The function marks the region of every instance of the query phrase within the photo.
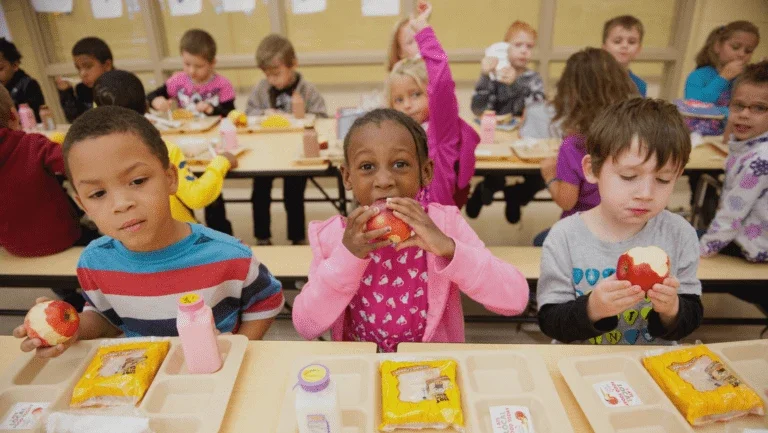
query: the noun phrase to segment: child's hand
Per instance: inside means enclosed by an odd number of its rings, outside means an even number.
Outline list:
[[[492,57],[484,57],[481,62],[481,71],[483,75],[488,75],[495,70],[499,62],[498,58]]]
[[[540,167],[541,174],[546,183],[556,177],[556,170],[557,158],[553,157],[544,159],[540,162],[541,168]]]
[[[502,68],[497,78],[498,81],[508,85],[510,85],[514,82],[516,78],[516,74],[515,69],[511,67]]]
[[[158,96],[152,100],[151,105],[153,109],[163,112],[169,111],[171,108],[171,104],[169,100],[162,96]]]
[[[213,106],[207,102],[201,101],[196,104],[195,108],[198,112],[206,114],[211,114],[213,111]]]
[[[58,90],[63,91],[67,90],[67,89],[71,88],[71,86],[69,82],[65,80],[60,76],[55,77],[55,83]]]
[[[655,284],[648,292],[648,296],[651,300],[653,308],[661,317],[662,321],[665,325],[674,323],[679,311],[679,303],[678,290],[680,283],[678,279],[674,277],[669,277],[664,280],[662,284]]]
[[[219,153],[219,155],[225,157],[230,163],[230,169],[234,169],[238,167],[238,160],[235,155],[229,152],[221,152],[223,153]]]
[[[428,22],[430,16],[432,12],[432,5],[428,1],[424,0],[420,0],[417,7],[418,15],[410,20],[409,24],[414,32],[418,33],[429,25]]]
[[[408,247],[417,246],[424,250],[445,258],[452,259],[455,251],[455,244],[454,240],[443,233],[434,223],[424,210],[422,206],[416,200],[408,198],[391,198],[387,200],[387,207],[394,211],[394,215],[410,226],[414,230],[415,235],[397,245],[396,250],[401,250]]]
[[[640,302],[645,296],[643,290],[637,285],[632,286],[630,282],[622,280],[617,280],[615,274],[599,282],[595,288],[589,296],[587,308],[587,312],[590,320],[593,323],[605,318],[615,316]]]
[[[742,73],[746,64],[740,60],[733,60],[725,65],[720,73],[722,77],[729,81]]]
[[[54,358],[59,356],[78,340],[78,333],[74,333],[76,334],[66,342],[50,347],[41,347],[42,341],[37,338],[32,339],[27,336],[27,332],[25,327],[22,324],[13,330],[13,336],[20,339],[25,339],[21,342],[20,347],[23,352],[29,352],[36,349],[36,356],[40,358]],[[38,304],[52,300],[45,297],[41,297],[36,299],[35,303]]]
[[[387,239],[383,241],[373,242],[375,239],[385,235],[391,231],[391,227],[386,227],[370,231],[366,231],[367,221],[380,211],[375,207],[364,206],[356,208],[347,218],[347,222],[343,237],[342,243],[352,254],[361,259],[365,259],[370,252],[385,246],[391,245],[391,241]]]

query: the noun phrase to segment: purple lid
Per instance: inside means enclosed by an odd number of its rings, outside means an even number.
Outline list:
[[[328,368],[321,364],[310,364],[301,369],[298,375],[298,383],[306,392],[319,392],[327,388],[330,382],[330,372]]]

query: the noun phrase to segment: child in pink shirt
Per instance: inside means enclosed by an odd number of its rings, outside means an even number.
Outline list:
[[[454,205],[460,208],[467,202],[471,179],[475,171],[475,151],[480,139],[474,128],[461,119],[455,91],[455,83],[452,77],[447,56],[427,20],[431,14],[432,6],[423,0],[418,3],[421,12],[418,17],[409,21],[409,29],[414,32],[421,58],[405,58],[394,65],[387,82],[387,105],[410,116],[426,130],[429,147],[429,156],[434,162],[434,176],[428,190],[427,200],[445,205]]]
[[[341,168],[345,187],[361,205],[346,218],[335,216],[323,222],[312,222],[309,226],[309,240],[313,253],[308,282],[297,297],[293,309],[293,321],[298,333],[312,340],[330,329],[333,340],[376,342],[381,351],[395,351],[399,342],[464,342],[464,325],[460,291],[492,311],[504,315],[518,315],[527,307],[529,291],[526,279],[515,267],[494,257],[462,217],[457,207],[425,202],[425,187],[432,180],[435,164],[428,156],[426,132],[410,117],[393,109],[377,109],[358,119],[346,135],[344,144],[345,162]],[[389,240],[377,240],[391,231],[389,227],[366,231],[367,222],[379,212],[372,203],[383,198],[395,215],[412,228],[412,237],[396,245]]]

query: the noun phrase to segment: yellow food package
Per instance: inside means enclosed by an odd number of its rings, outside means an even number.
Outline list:
[[[383,361],[381,365],[382,405],[382,422],[379,429],[386,432],[398,429],[453,428],[459,432],[464,432],[464,420],[460,398],[460,392],[457,380],[457,362],[452,360],[431,360],[417,362]]]
[[[153,380],[158,370],[169,350],[170,344],[169,340],[162,340],[143,338],[111,341],[101,346],[76,385],[74,389],[70,404],[72,408],[136,405],[140,402]]]
[[[248,120],[246,114],[238,110],[232,110],[226,117],[231,120],[235,126],[240,127],[247,126]]]
[[[188,110],[182,108],[178,108],[173,110],[171,115],[173,120],[190,120],[194,119],[195,115],[194,113]]]
[[[282,115],[277,114],[273,114],[264,118],[260,123],[261,127],[266,128],[290,128],[291,124],[290,120],[286,117]]]
[[[721,359],[703,344],[644,358],[642,363],[656,382],[691,425],[697,426],[719,421],[723,421],[749,414],[764,415],[764,409],[762,400],[754,391],[741,381],[722,363]]]

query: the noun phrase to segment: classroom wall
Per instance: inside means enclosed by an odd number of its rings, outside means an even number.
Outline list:
[[[381,54],[381,64],[367,65],[306,66],[300,69],[307,79],[327,89],[342,89],[346,85],[376,85],[384,79],[383,63],[390,36],[397,17],[361,17],[360,0],[328,0],[328,9],[322,13],[296,16],[287,10],[284,24],[287,34],[297,48],[300,64],[303,53],[351,52]],[[634,14],[642,20],[646,28],[644,47],[665,47],[670,43],[675,1],[670,0],[557,0],[553,41],[555,48],[577,48],[600,45],[603,22],[610,17],[625,13]],[[463,0],[434,0],[433,26],[447,50],[481,49],[502,38],[508,25],[517,18],[538,27],[540,3],[532,0],[486,0],[474,2]],[[38,14],[43,28],[53,42],[52,62],[69,63],[71,46],[81,37],[95,35],[102,37],[109,43],[115,55],[117,67],[123,59],[150,59],[143,11],[115,19],[97,20],[92,17],[89,0],[75,0],[72,14]],[[169,56],[178,56],[178,42],[184,31],[195,26],[203,28],[215,35],[220,55],[235,54],[253,56],[258,43],[272,28],[265,1],[259,0],[253,14],[233,13],[217,13],[212,2],[204,0],[202,14],[185,17],[171,17],[164,1],[158,1],[165,37],[162,42]],[[693,59],[710,29],[736,19],[751,19],[768,36],[768,0],[698,0],[695,7],[693,33],[686,50],[680,92],[686,76],[693,68]],[[43,65],[38,64],[21,11],[21,0],[2,0],[14,38],[25,55],[24,66],[32,75],[43,79]],[[219,69],[241,92],[245,92],[263,77],[255,67],[251,69]],[[459,86],[470,86],[477,77],[480,65],[472,63],[452,63],[452,72]],[[642,62],[633,66],[634,71],[645,78],[654,90],[662,73],[663,64],[659,62]],[[564,62],[550,63],[549,73],[552,85],[562,72]],[[151,73],[141,73],[141,77],[148,89],[158,85]],[[755,60],[768,55],[768,44],[765,40],[755,53]]]

